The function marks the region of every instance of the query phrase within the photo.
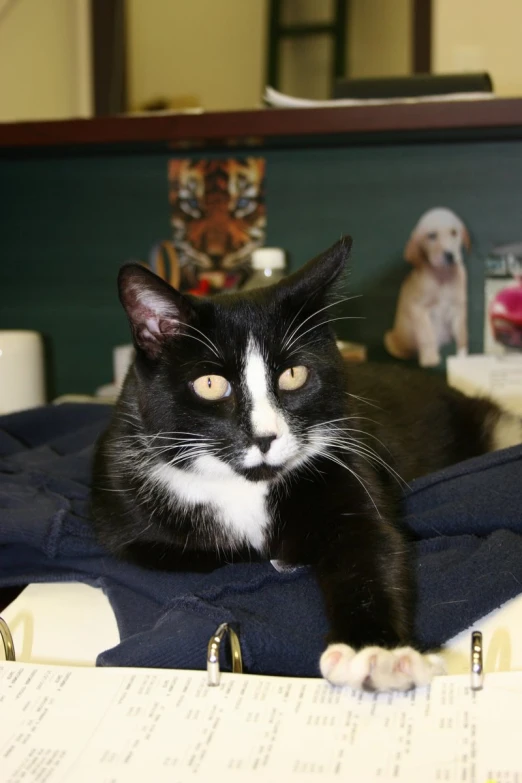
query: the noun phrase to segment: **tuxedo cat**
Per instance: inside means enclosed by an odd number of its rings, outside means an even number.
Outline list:
[[[150,568],[207,570],[235,560],[273,559],[289,564],[311,564],[322,590],[330,631],[319,669],[330,682],[375,690],[405,689],[426,683],[443,669],[439,658],[411,648],[414,593],[408,534],[400,519],[401,496],[409,480],[464,459],[522,441],[522,424],[486,400],[470,400],[422,371],[409,371],[393,366],[347,365],[338,351],[332,329],[336,284],[346,265],[352,240],[346,238],[273,287],[204,299],[181,294],[140,265],[124,265],[119,274],[119,294],[131,325],[136,354],[108,429],[99,442],[95,455],[92,500],[93,521],[98,538],[112,553]]]

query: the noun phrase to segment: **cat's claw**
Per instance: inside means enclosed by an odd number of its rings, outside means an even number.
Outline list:
[[[334,685],[348,685],[357,690],[382,691],[404,691],[429,684],[434,676],[446,673],[443,662],[439,656],[432,654],[422,654],[410,647],[405,647],[388,650],[377,646],[367,647],[357,651],[345,644],[336,643],[328,646],[320,658],[320,668],[322,676]]]

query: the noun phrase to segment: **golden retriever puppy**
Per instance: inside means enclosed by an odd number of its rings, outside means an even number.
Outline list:
[[[437,366],[440,362],[440,348],[454,340],[459,355],[466,355],[468,348],[467,312],[467,277],[463,259],[462,248],[470,249],[470,241],[468,231],[458,216],[448,208],[438,207],[425,212],[418,221],[404,250],[404,259],[414,267],[401,286],[393,329],[385,333],[384,343],[388,352],[396,358],[407,359],[418,356],[419,364],[424,367]]]

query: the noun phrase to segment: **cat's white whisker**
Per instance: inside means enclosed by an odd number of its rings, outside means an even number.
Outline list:
[[[346,433],[358,433],[365,437],[371,438],[376,441],[389,453],[391,452],[386,445],[374,434],[361,429],[341,427],[337,428],[327,428],[324,432],[325,435],[331,435],[342,436]]]
[[[195,367],[201,364],[209,365],[208,364],[214,365],[222,369],[223,365],[223,361],[219,362],[205,358],[200,360],[196,362],[191,361],[183,362],[181,366],[188,366]]]
[[[199,454],[197,455],[181,455],[166,462],[166,464],[172,467],[195,459],[199,456],[203,456],[203,454]]]
[[[153,525],[153,516],[151,513],[148,524],[143,528],[135,533],[132,538],[119,542],[119,546],[122,548],[140,539],[146,531],[150,529]]]
[[[201,441],[196,439],[188,440],[170,438],[156,445],[152,442],[145,442],[144,445],[149,450],[171,450],[173,449],[191,446],[210,446],[218,445],[219,441],[208,441],[210,440]]]
[[[317,310],[302,321],[285,342],[286,335],[289,329],[288,328],[283,337],[283,349],[288,348],[294,337],[304,325],[311,319],[327,309],[334,307],[340,304],[360,297],[362,295],[352,295],[354,296],[345,297],[330,303],[323,307]],[[292,321],[290,325],[292,324],[305,305],[304,304]]]
[[[194,438],[188,439],[186,438],[156,435],[144,435],[137,433],[135,435],[123,436],[114,439],[114,443],[127,443],[141,445],[148,449],[161,448],[173,448],[177,445],[190,444],[199,444],[203,443],[212,444],[220,442],[218,439],[211,440]],[[155,445],[157,440],[161,441],[159,445]]]
[[[388,463],[376,452],[370,447],[359,439],[355,441],[352,439],[330,439],[326,441],[326,446],[335,449],[358,455],[370,462],[376,463],[385,469],[404,488],[410,489],[409,485],[392,466]]]
[[[181,332],[181,336],[190,338],[199,342],[209,349],[218,358],[220,358],[219,354],[210,346],[210,344],[203,340],[202,340],[194,335],[191,334],[186,332]]]
[[[364,481],[362,479],[353,469],[349,467],[340,459],[326,450],[318,451],[317,454],[347,470],[358,481],[365,491],[375,509],[376,512],[381,520],[382,517],[376,504]]]
[[[175,449],[176,453],[165,463],[171,466],[177,465],[189,461],[193,461],[202,456],[212,456],[216,457],[229,447],[215,448],[210,448],[205,444],[192,445],[181,445],[173,447],[169,447],[159,450],[154,450],[153,454],[155,458]]]
[[[128,488],[113,488],[98,486],[93,486],[93,488],[99,491],[114,493],[125,493],[129,491]]]
[[[346,391],[345,394],[351,397],[369,405],[372,407],[374,407],[379,410],[383,410],[383,408],[375,403],[376,402],[362,396],[357,395],[350,392]]]
[[[196,438],[206,438],[207,436],[203,434],[199,433],[182,431],[164,431],[162,432],[158,432],[144,437],[158,438],[159,437],[169,437],[188,436]]]
[[[363,420],[368,421],[377,425],[378,427],[378,422],[366,416],[353,415],[351,416],[347,416],[316,423],[306,428],[308,430],[321,427],[343,421]]]
[[[134,427],[135,426],[141,427],[141,423],[137,416],[134,416],[128,413],[118,412],[118,420],[125,423],[129,424]]]
[[[335,318],[329,319],[318,324],[316,324],[295,337],[291,341],[287,346],[288,351],[295,343],[299,341],[307,334],[312,331],[321,327],[340,320],[364,320],[365,316],[341,316]]]
[[[286,329],[284,334],[282,338],[282,347],[284,350],[285,344],[285,339],[290,329],[306,305],[308,301],[307,299],[301,306],[297,312],[293,317]]]
[[[363,443],[366,448],[371,449],[371,447],[365,442],[363,438],[370,438],[376,441],[390,454],[389,450],[379,438],[372,433],[355,428],[336,428],[330,427],[317,431],[313,430],[310,436],[312,439],[319,438],[321,442],[325,442],[331,439],[336,439],[340,441],[344,440],[351,443]],[[361,438],[355,438],[347,433],[357,433],[364,437]],[[379,456],[376,451],[375,453],[378,457]]]
[[[206,345],[214,354],[218,358],[222,358],[222,357],[218,348],[215,344],[205,333],[198,329],[194,326],[185,322],[179,321],[180,325],[191,329],[195,331],[203,337]],[[189,336],[188,334],[184,336]]]

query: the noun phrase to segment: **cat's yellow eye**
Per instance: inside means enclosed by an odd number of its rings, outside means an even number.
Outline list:
[[[305,383],[308,377],[308,369],[304,366],[300,366],[290,367],[279,376],[278,383],[279,389],[286,391],[296,390],[302,387]]]
[[[231,385],[225,377],[217,375],[205,375],[196,379],[192,385],[196,394],[203,399],[212,401],[216,401],[228,397],[231,393]]]

